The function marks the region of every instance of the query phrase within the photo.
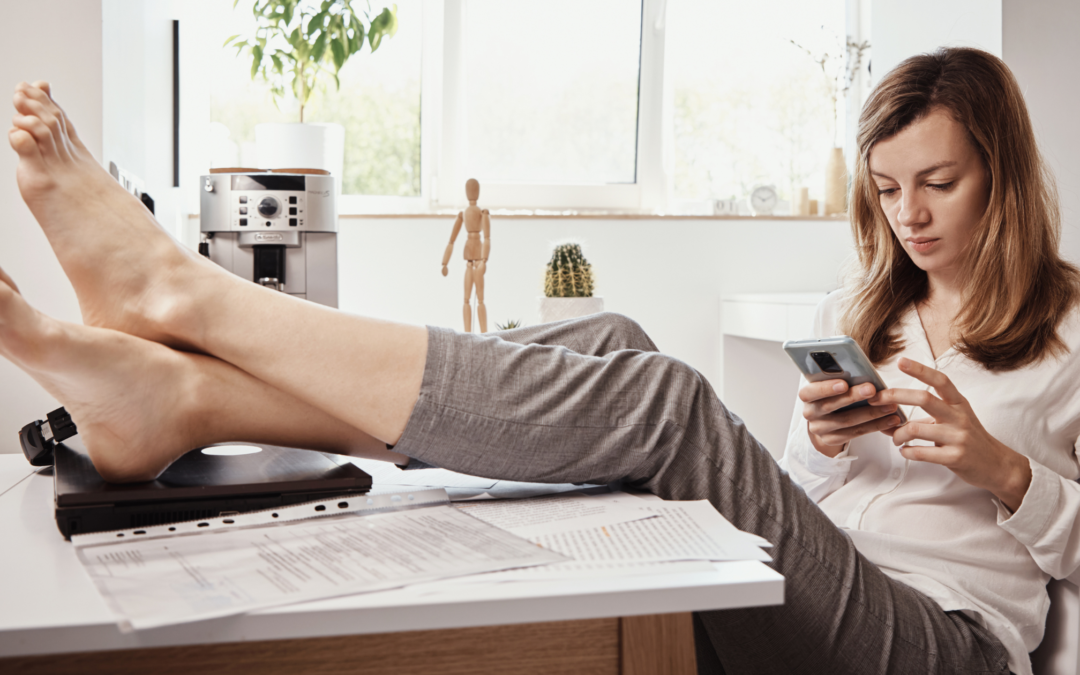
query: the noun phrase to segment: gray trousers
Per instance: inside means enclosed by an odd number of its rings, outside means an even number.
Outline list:
[[[586,318],[478,336],[432,327],[421,393],[396,451],[437,466],[491,478],[539,482],[608,483],[618,481],[670,500],[709,500],[735,527],[760,535],[774,544],[772,566],[786,578],[783,606],[698,612],[694,617],[697,658],[700,673],[855,673],[1008,673],[1006,650],[993,635],[958,612],[946,612],[924,594],[890,578],[858,552],[849,538],[788,477],[694,368],[660,353],[635,321],[607,312]]]

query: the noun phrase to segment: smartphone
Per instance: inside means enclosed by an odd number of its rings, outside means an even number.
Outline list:
[[[788,341],[783,344],[783,348],[809,382],[837,379],[845,380],[851,388],[867,382],[872,383],[879,392],[887,388],[885,383],[855,340],[847,335],[825,338]],[[835,411],[841,412],[869,405],[868,401],[862,400]],[[896,413],[900,418],[901,425],[907,422],[907,416],[898,405]]]

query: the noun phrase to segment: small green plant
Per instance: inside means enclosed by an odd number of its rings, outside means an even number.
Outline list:
[[[276,104],[285,97],[287,87],[299,102],[301,123],[304,108],[322,74],[330,74],[340,90],[339,72],[346,62],[364,46],[365,34],[372,52],[377,50],[384,37],[393,37],[397,30],[397,5],[372,14],[369,2],[365,1],[366,8],[361,15],[353,7],[352,0],[257,0],[251,8],[257,24],[254,36],[242,40],[240,35],[231,36],[224,44],[236,47],[238,54],[246,50],[252,59],[251,78],[260,77],[271,85]],[[239,0],[233,0],[235,8]]]
[[[544,286],[545,297],[592,297],[594,289],[594,283],[591,266],[584,257],[579,243],[568,243],[557,246],[550,261],[547,265]]]
[[[505,324],[501,324],[495,323],[497,330],[509,330],[519,328],[523,325],[520,319],[517,320],[508,320]]]

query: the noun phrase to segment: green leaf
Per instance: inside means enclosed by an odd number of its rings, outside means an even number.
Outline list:
[[[398,29],[397,6],[398,5],[394,4],[393,9],[391,13],[391,20],[389,28],[388,37],[394,37]]]
[[[353,53],[359,52],[364,43],[365,37],[365,31],[363,23],[353,14],[350,19],[353,34],[350,38],[350,51]]]
[[[333,59],[336,71],[339,71],[346,59],[345,48],[340,40],[333,40],[330,45],[333,56]]]
[[[316,40],[312,49],[311,56],[312,61],[317,62],[321,61],[325,53],[327,40],[327,32],[321,32]]]
[[[258,45],[253,46],[251,51],[252,55],[252,59],[251,78],[254,79],[259,70],[262,61],[263,51],[262,47]]]
[[[236,40],[241,36],[238,34],[230,37],[224,42],[222,46],[228,46],[232,41]]]
[[[283,63],[280,58],[277,54],[273,54],[271,57],[275,70],[278,74],[282,74],[283,70]]]

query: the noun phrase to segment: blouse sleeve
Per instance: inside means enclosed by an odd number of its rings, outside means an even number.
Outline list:
[[[997,499],[998,525],[1010,533],[1025,546],[1040,568],[1055,579],[1069,578],[1076,583],[1080,578],[1080,484],[1062,476],[1033,459],[1029,459],[1032,475],[1031,483],[1019,507],[1012,514]]]
[[[845,484],[854,457],[849,457],[847,446],[835,457],[831,458],[819,452],[810,440],[807,423],[803,415],[803,404],[797,395],[784,454],[779,463],[793,481],[800,486],[814,502],[818,502]],[[837,293],[826,297],[819,305],[815,316],[812,337],[819,338],[833,333],[835,322],[833,318],[839,298]],[[809,383],[801,376],[798,384],[800,389]]]

